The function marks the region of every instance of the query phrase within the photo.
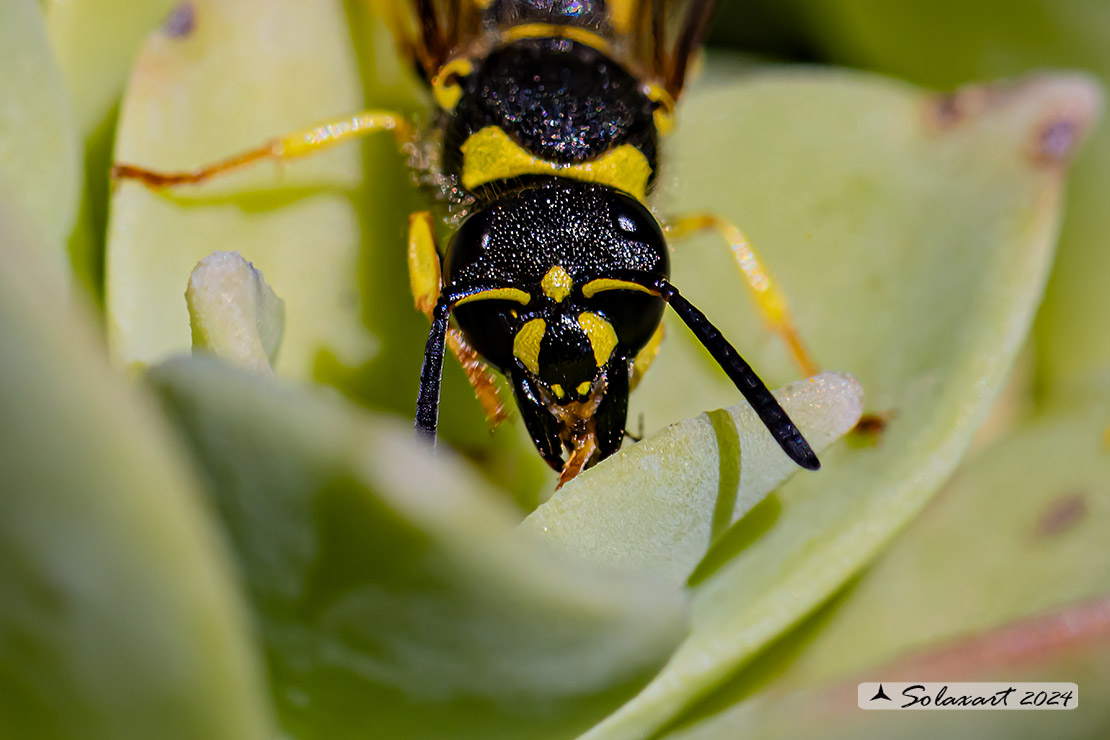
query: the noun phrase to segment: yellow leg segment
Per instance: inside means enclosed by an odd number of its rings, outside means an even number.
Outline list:
[[[279,163],[310,155],[355,138],[382,131],[391,131],[402,145],[414,140],[414,131],[411,124],[400,114],[371,110],[349,117],[326,122],[282,136],[271,139],[257,147],[231,156],[218,162],[189,171],[175,172],[160,172],[126,164],[116,164],[111,171],[112,180],[134,179],[153,189],[190,184],[199,184],[211,179],[249,166],[263,160],[270,160]]]
[[[410,281],[415,307],[431,320],[433,310],[442,288],[441,266],[435,239],[432,216],[428,211],[412,213],[409,220],[408,259]],[[494,428],[507,418],[507,410],[500,397],[493,373],[468,343],[460,330],[454,326],[449,326],[446,339],[448,346],[462,367],[482,407],[489,425]]]
[[[697,213],[667,221],[664,229],[669,238],[678,239],[707,230],[715,231],[729,243],[736,262],[751,292],[758,309],[769,328],[780,336],[786,344],[795,364],[805,377],[816,374],[821,371],[802,341],[796,327],[795,320],[784,295],[776,286],[752,248],[747,238],[739,228],[713,214]]]

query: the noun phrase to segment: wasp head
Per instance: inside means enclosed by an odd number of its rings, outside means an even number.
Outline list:
[[[646,207],[627,194],[608,187],[554,178],[531,180],[484,203],[461,226],[448,249],[445,292],[456,296],[454,316],[473,347],[509,378],[526,427],[544,459],[567,478],[619,450],[624,434],[633,361],[659,327],[665,302],[641,286],[669,274],[668,254],[661,228]]]

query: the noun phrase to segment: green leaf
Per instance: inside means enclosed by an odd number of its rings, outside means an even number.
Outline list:
[[[1002,6],[993,0],[939,0],[935,2],[889,2],[885,0],[793,0],[796,17],[812,29],[813,41],[836,60],[900,75],[927,85],[950,87],[969,80],[1018,75],[1037,68],[1074,68],[1093,73],[1104,86],[1110,84],[1110,57],[1105,46],[1110,31],[1110,4],[1083,0],[1015,0]],[[1104,332],[1100,317],[1110,312],[1110,252],[1105,247],[1110,234],[1110,211],[1104,206],[1110,186],[1110,128],[1104,126],[1094,134],[1069,178],[1068,208],[1061,235],[1059,254],[1035,327],[1036,387],[1043,401],[1082,402],[1085,392],[1095,383],[1110,389],[1110,343],[1102,340]]]
[[[114,194],[108,242],[107,313],[109,337],[116,357],[125,364],[148,364],[190,349],[188,313],[182,294],[194,265],[214,250],[237,251],[258,268],[286,305],[285,335],[274,370],[280,376],[326,383],[367,404],[410,417],[413,413],[428,321],[414,309],[406,268],[405,235],[409,212],[429,206],[417,196],[403,158],[390,134],[380,134],[280,167],[265,163],[204,185],[154,193],[134,182],[121,183]],[[192,32],[179,36],[155,33],[140,56],[121,111],[116,159],[151,168],[192,169],[328,118],[349,115],[368,105],[407,112],[414,104],[399,76],[391,40],[355,9],[349,19],[338,0],[194,0]],[[526,509],[534,508],[539,490],[554,485],[521,430],[512,425],[491,436],[458,363],[448,361],[444,375],[441,436],[482,463],[495,479],[508,484]],[[351,35],[364,42],[357,59]],[[384,55],[395,67],[375,62]]]
[[[990,630],[1008,622],[1110,592],[1110,557],[1105,540],[1110,528],[1110,452],[1106,437],[1110,406],[1103,401],[1084,411],[1052,414],[1029,423],[964,464],[935,501],[841,600],[820,618],[820,628],[776,683],[784,686],[820,682],[892,659],[905,652],[963,634]]]
[[[47,30],[62,74],[73,99],[73,109],[77,127],[83,137],[88,137],[112,118],[139,47],[145,37],[161,23],[175,6],[180,4],[182,20],[190,3],[182,0],[145,0],[138,4],[130,0],[44,0]]]
[[[42,248],[49,255],[57,275],[66,275],[64,249],[76,217],[79,184],[79,154],[77,133],[72,120],[71,104],[47,38],[41,10],[34,0],[7,0],[0,4],[0,200],[24,216],[20,221],[30,230],[31,244]]]
[[[237,253],[216,252],[202,260],[191,274],[185,297],[189,310],[194,349],[208,351],[233,364],[268,373],[280,346],[284,327],[284,303],[266,282],[263,275]]]
[[[524,527],[594,561],[651,570],[681,585],[722,532],[764,499],[778,484],[801,469],[782,452],[751,407],[745,403],[680,422],[606,460],[569,483],[525,520]],[[863,408],[862,389],[852,377],[826,373],[775,392],[779,401],[817,453],[855,427]]]
[[[106,228],[111,151],[120,98],[141,42],[166,16],[174,5],[180,4],[179,20],[188,12],[189,2],[180,0],[42,0],[50,42],[72,102],[72,115],[84,152],[84,178],[77,223],[69,239],[69,252],[74,273],[89,295],[100,301],[103,296],[105,232]]]
[[[8,218],[0,214],[0,417],[0,633],[0,722],[5,736],[41,740],[263,740],[272,736],[257,654],[229,572],[225,550],[200,507],[197,486],[169,433],[148,404],[110,371],[87,326],[74,320],[42,257],[15,237]]]
[[[793,304],[801,331],[823,365],[852,373],[862,383],[871,410],[886,415],[890,423],[874,444],[830,450],[821,474],[794,477],[777,495],[775,508],[733,529],[695,576],[691,634],[654,683],[586,736],[592,740],[648,736],[724,680],[764,645],[830,596],[918,511],[955,465],[1005,378],[1027,331],[1049,267],[1058,218],[1063,158],[1046,160],[1036,147],[1048,125],[1067,120],[1076,141],[1093,117],[1098,93],[1086,79],[1061,76],[963,92],[959,120],[946,119],[947,99],[920,93],[907,86],[855,73],[771,72],[735,81],[723,65],[685,102],[669,158],[675,168],[672,210],[712,209],[743,225]],[[752,313],[736,310],[738,288],[723,281],[699,285],[697,275],[721,275],[735,269],[727,249],[708,241],[676,252],[675,282],[694,302],[750,355],[753,366],[775,378],[789,373],[786,352],[760,329]],[[671,420],[683,407],[714,408],[735,395],[701,348],[684,336],[665,348],[634,402],[654,422]],[[741,337],[757,337],[750,350]]]
[[[938,645],[891,663],[876,666],[837,681],[786,693],[772,691],[687,729],[666,734],[666,740],[732,740],[745,737],[770,738],[820,738],[824,740],[904,740],[1006,738],[1010,740],[1039,740],[1046,737],[1080,740],[1103,737],[1110,720],[1110,712],[1100,699],[1110,690],[1110,596],[1101,598]],[[1072,699],[1072,711],[930,711],[908,714],[889,711],[862,711],[857,708],[859,682],[887,681],[922,682],[987,681],[1005,683],[1028,682],[1077,682],[1080,694]],[[1017,691],[1007,701],[1012,708],[1026,697]]]
[[[330,354],[353,366],[365,361],[374,351],[374,338],[362,324],[359,294],[359,216],[354,203],[360,174],[357,145],[284,167],[277,177],[274,165],[263,164],[202,187],[155,194],[136,182],[121,183],[113,196],[108,245],[107,310],[110,343],[117,358],[126,364],[155,362],[192,346],[184,291],[194,264],[217,248],[238,251],[260,269],[287,304],[286,334],[276,371],[291,377],[311,379],[322,354]],[[336,3],[306,4],[292,0],[199,0],[191,3],[193,19],[190,33],[172,36],[164,29],[151,37],[139,55],[121,112],[116,151],[117,160],[158,169],[191,169],[330,116],[346,115],[361,108],[359,81],[344,15]]]
[[[446,456],[436,461],[414,442],[411,427],[362,415],[347,404],[282,387],[262,377],[237,372],[208,358],[170,361],[149,373],[167,408],[178,421],[207,474],[209,488],[237,550],[266,645],[274,694],[286,731],[297,738],[565,738],[586,729],[649,680],[685,631],[682,593],[657,581],[572,561],[518,530],[511,512],[477,485],[472,472]]]

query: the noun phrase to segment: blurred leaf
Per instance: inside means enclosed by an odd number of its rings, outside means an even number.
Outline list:
[[[108,201],[108,179],[112,144],[120,97],[141,42],[166,16],[177,0],[43,0],[50,42],[71,98],[75,126],[84,149],[85,172],[77,223],[69,242],[70,256],[75,274],[91,297],[102,300],[104,248]],[[188,12],[189,0],[180,0],[182,15]]]
[[[567,738],[604,716],[651,677],[684,633],[682,594],[661,583],[570,561],[517,530],[509,510],[476,487],[473,475],[455,461],[433,459],[413,441],[411,428],[362,416],[351,406],[291,390],[200,357],[166,364],[150,372],[154,383],[207,471],[209,487],[237,550],[268,651],[273,691],[287,732],[296,738]]]
[[[683,421],[606,460],[566,485],[524,521],[525,527],[597,562],[644,568],[681,584],[723,531],[746,514],[785,479],[801,469],[784,454],[750,406],[742,404]],[[826,373],[775,392],[779,401],[817,453],[855,427],[863,407],[862,389],[852,377]]]
[[[251,635],[232,585],[223,548],[198,504],[199,493],[168,433],[145,401],[115,378],[95,348],[90,331],[67,314],[66,304],[39,256],[31,254],[0,213],[0,414],[0,602],[0,723],[5,737],[45,740],[261,740],[272,737]]]
[[[888,426],[872,446],[839,447],[825,453],[821,474],[794,477],[778,494],[775,509],[732,529],[694,575],[693,632],[655,682],[585,737],[592,739],[644,737],[714,688],[772,639],[830,596],[914,515],[953,468],[997,392],[1028,329],[1050,262],[1059,209],[1061,172],[1067,156],[1047,157],[1036,147],[1046,126],[1066,120],[1077,138],[1090,122],[1098,95],[1088,81],[1071,77],[1035,78],[1024,83],[967,91],[963,118],[953,123],[944,116],[948,101],[878,78],[849,73],[777,72],[732,82],[721,65],[684,104],[670,155],[675,170],[671,210],[712,209],[743,225],[793,303],[801,331],[823,365],[852,373],[861,381],[871,410],[888,416]],[[752,364],[774,379],[789,373],[786,354],[749,311],[736,311],[739,287],[722,282],[698,283],[697,275],[724,275],[734,270],[728,250],[707,240],[676,251],[675,284],[698,286],[684,291],[734,341],[753,336]],[[633,402],[654,424],[670,421],[687,408],[715,408],[736,394],[700,348],[678,328]]]
[[[666,740],[732,740],[751,736],[762,740],[819,738],[823,740],[908,740],[1005,738],[1009,740],[1038,740],[1048,737],[1061,740],[1094,740],[1105,737],[1110,723],[1110,712],[1102,699],[1110,689],[1110,596],[1059,611],[1010,624],[920,653],[828,684],[789,693],[771,691],[716,717],[703,721],[692,728],[666,735]],[[873,681],[989,681],[993,682],[1064,681],[1079,685],[1079,705],[1071,711],[935,711],[921,712],[861,711],[857,706],[857,683]]]
[[[163,21],[174,6],[180,4],[183,9],[189,6],[189,0],[145,0],[138,4],[132,0],[44,0],[47,28],[57,61],[73,100],[73,109],[77,128],[86,138],[111,117],[121,95],[136,54],[144,38]]]
[[[71,104],[45,32],[41,10],[35,0],[5,0],[0,6],[0,197],[9,208],[20,211],[25,217],[22,221],[32,232],[32,245],[42,247],[50,257],[56,273],[63,274],[65,244],[76,217],[78,192],[79,162],[77,133],[72,120]]]
[[[808,20],[814,39],[836,59],[892,73],[933,86],[951,87],[972,79],[1019,75],[1038,67],[1071,67],[1095,73],[1104,85],[1110,84],[1110,57],[1106,41],[1110,36],[1110,4],[1094,0],[925,0],[792,0],[796,16]],[[1069,179],[1071,187],[1058,257],[1036,325],[1038,390],[1049,399],[1079,402],[1093,382],[1110,389],[1110,342],[1105,341],[1100,317],[1110,313],[1110,250],[1104,248],[1110,235],[1110,209],[1105,208],[1106,194],[1110,189],[1110,128],[1103,127],[1092,139]]]
[[[788,684],[814,683],[894,658],[904,651],[964,633],[985,630],[1034,613],[1110,592],[1110,553],[1105,545],[1110,528],[1110,451],[1105,436],[1110,423],[1110,405],[1103,403],[1086,412],[1051,415],[1026,426],[964,465],[936,500],[824,620],[819,633],[781,679]],[[892,626],[876,631],[875,624]]]
[[[194,349],[208,351],[231,363],[268,374],[282,340],[284,325],[284,304],[265,281],[264,276],[240,255],[232,252],[216,252],[203,259],[191,273],[185,297],[189,310]]]

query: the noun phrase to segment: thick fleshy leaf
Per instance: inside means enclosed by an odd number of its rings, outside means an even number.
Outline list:
[[[695,726],[666,735],[666,740],[731,740],[744,737],[837,740],[928,740],[932,738],[1034,740],[1049,737],[1065,740],[1087,740],[1104,737],[1110,722],[1110,711],[1102,699],[1110,689],[1110,597],[1103,598],[1005,625],[970,637],[936,646],[893,663],[875,666],[835,682],[788,693],[771,692]],[[930,711],[926,712],[862,711],[858,708],[857,686],[861,682],[881,681],[923,682],[986,681],[994,682],[1051,681],[1078,683],[1079,693],[1071,711]],[[1006,700],[1011,708],[1027,697],[1017,691]]]
[[[182,9],[175,19],[178,29],[187,24],[189,1],[178,0],[42,0],[51,44],[72,102],[73,116],[78,136],[84,146],[84,179],[77,224],[69,240],[70,257],[74,273],[89,294],[99,301],[103,296],[105,228],[107,219],[109,175],[112,143],[120,98],[139,47],[146,35],[160,24],[176,4]]]
[[[784,454],[750,406],[742,404],[683,421],[606,460],[569,483],[525,520],[524,527],[594,561],[644,569],[665,575],[677,584],[683,583],[714,540],[800,468]],[[826,373],[776,391],[777,398],[818,454],[857,425],[863,406],[862,390],[854,378]]]
[[[1110,59],[1105,42],[1110,34],[1110,4],[1083,0],[1015,0],[1002,6],[994,0],[940,0],[936,2],[889,2],[885,0],[791,0],[795,17],[812,29],[813,42],[835,59],[895,74],[929,85],[951,87],[967,80],[1019,75],[1036,68],[1076,68],[1095,74],[1104,85],[1110,85]],[[1061,234],[1059,254],[1035,328],[1037,388],[1044,400],[1080,401],[1092,382],[1110,388],[1110,342],[1105,341],[1101,317],[1110,313],[1110,252],[1105,247],[1110,234],[1110,209],[1105,208],[1106,194],[1110,189],[1110,128],[1104,126],[1095,133],[1071,175],[1067,213]],[[1055,136],[1066,140],[1068,131],[1057,128]]]
[[[236,250],[258,267],[287,305],[286,335],[277,371],[296,378],[312,378],[321,354],[332,354],[348,364],[360,364],[374,349],[373,339],[361,323],[359,292],[359,217],[353,202],[359,179],[358,146],[288,166],[276,177],[274,164],[263,164],[205,187],[157,194],[134,182],[121,183],[113,197],[108,250],[107,305],[109,336],[114,353],[122,363],[149,363],[190,348],[191,338],[183,288],[195,264],[215,249]],[[362,107],[357,71],[344,14],[337,2],[302,3],[291,0],[195,0],[187,33],[165,28],[151,36],[138,59],[120,115],[116,160],[154,168],[189,169],[263,143],[267,138],[315,123],[315,119],[346,114]]]
[[[10,231],[10,221],[0,216],[0,451],[0,724],[6,737],[45,740],[264,740],[273,737],[259,661],[238,595],[234,590],[225,549],[202,510],[197,486],[165,426],[153,415],[151,405],[111,373],[88,327],[76,325],[52,274]]]
[[[1098,92],[1082,77],[1044,77],[1004,86],[967,89],[953,117],[951,98],[927,95],[889,81],[852,73],[780,72],[730,82],[723,67],[685,102],[672,149],[674,211],[712,209],[742,224],[791,300],[802,332],[822,364],[855,374],[862,384],[871,409],[889,420],[873,444],[830,450],[820,475],[795,477],[777,494],[777,509],[733,529],[694,576],[693,632],[657,680],[587,736],[592,739],[644,737],[722,682],[761,647],[831,595],[918,511],[955,465],[1002,383],[1028,328],[1051,261],[1065,159],[1095,115]],[[756,337],[751,363],[774,379],[789,372],[785,351],[760,329],[752,312],[737,309],[739,287],[721,282],[699,285],[696,275],[720,275],[734,269],[728,250],[708,240],[676,251],[675,283],[686,292],[730,338]],[[734,393],[700,348],[684,337],[671,341],[642,385],[636,403],[653,422],[673,419],[680,403],[713,409]],[[1071,132],[1065,146],[1044,152],[1045,131],[1064,124]]]
[[[1110,524],[1110,449],[1105,438],[1110,404],[1100,403],[1085,412],[1057,413],[1026,425],[965,464],[937,498],[870,570],[820,620],[820,629],[806,640],[806,647],[775,682],[794,685],[824,681],[897,657],[900,653],[962,634],[982,631],[1051,608],[1110,593],[1110,550],[1106,547]]]
[[[286,731],[300,740],[358,738],[565,738],[584,730],[614,708],[653,675],[685,631],[682,592],[657,581],[577,562],[519,531],[508,508],[479,488],[472,473],[456,461],[431,458],[414,440],[409,426],[362,415],[349,404],[282,387],[259,376],[242,373],[208,358],[198,357],[164,364],[149,374],[170,412],[177,419],[207,473],[209,490],[235,545],[267,647],[273,690]]]
[[[284,328],[284,303],[265,281],[264,276],[238,253],[218,252],[203,259],[191,273],[185,296],[189,311],[194,350],[207,351],[235,364],[267,374],[280,346]]]
[[[43,247],[50,255],[59,275],[65,274],[65,246],[76,217],[79,182],[79,145],[66,89],[46,35],[41,9],[34,0],[7,0],[0,4],[0,197],[9,208],[20,211],[24,225],[31,230],[32,243]]]
[[[176,28],[183,29],[188,25],[188,0],[145,0],[138,4],[132,0],[43,0],[48,33],[63,76],[73,99],[73,111],[78,129],[85,138],[109,120],[118,102],[140,45],[149,32],[159,26],[176,4],[182,6]]]
[[[868,572],[796,630],[787,635],[692,712],[697,718],[768,689],[784,690],[826,682],[961,635],[992,630],[1012,620],[1110,593],[1110,557],[1105,546],[1110,524],[1110,452],[1103,441],[1110,405],[1092,400],[1086,412],[1055,413],[1026,424],[965,463],[936,499]]]
[[[181,292],[196,262],[214,250],[237,251],[254,264],[286,304],[285,336],[274,370],[280,376],[326,382],[365,402],[412,418],[428,321],[414,310],[405,264],[405,234],[408,212],[429,207],[416,193],[392,135],[381,134],[279,167],[264,163],[205,185],[155,193],[134,182],[121,183],[114,194],[108,242],[107,316],[112,347],[120,362],[147,364],[190,348],[189,318]],[[194,0],[188,33],[155,33],[139,57],[121,112],[116,159],[152,168],[191,169],[328,118],[356,113],[366,100],[376,108],[411,110],[414,100],[400,81],[391,41],[364,15],[365,3],[354,3],[349,17],[339,0]],[[451,360],[445,366],[441,434],[509,485],[529,509],[545,484],[545,467],[514,426],[491,436],[461,370]],[[352,35],[364,42],[355,50]]]

